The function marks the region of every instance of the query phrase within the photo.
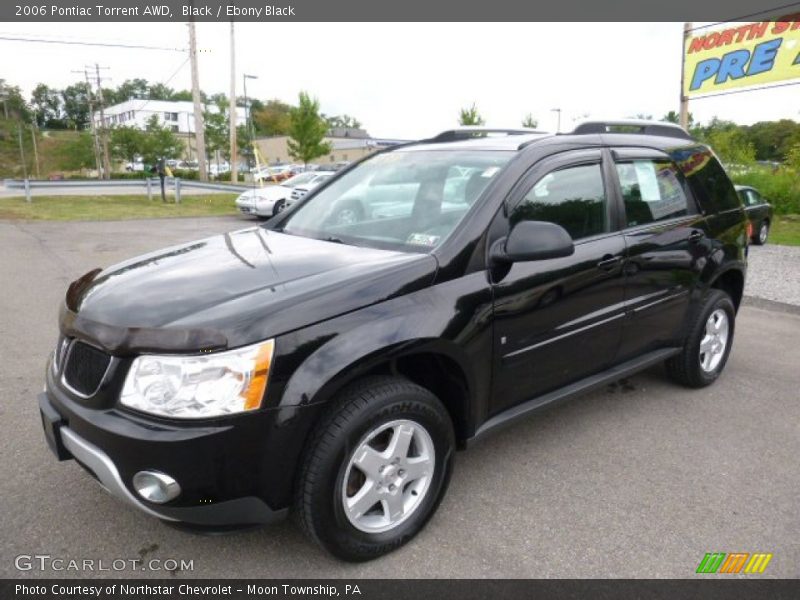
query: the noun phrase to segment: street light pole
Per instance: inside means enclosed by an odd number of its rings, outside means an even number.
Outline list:
[[[248,133],[250,145],[254,143],[254,135],[253,133],[251,113],[249,107],[246,83],[247,79],[256,79],[259,77],[243,73],[243,84],[245,111],[245,126]],[[248,151],[248,168],[250,165],[250,155]]]
[[[560,133],[561,113],[561,108],[555,108],[550,110],[552,111],[550,112],[556,112],[557,114],[557,133]]]

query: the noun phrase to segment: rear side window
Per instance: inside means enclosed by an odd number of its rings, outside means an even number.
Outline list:
[[[615,163],[625,207],[627,226],[638,226],[682,216],[689,214],[688,202],[683,186],[683,178],[671,161],[664,159],[639,159]]]
[[[602,233],[607,231],[606,208],[606,198],[600,164],[591,164],[569,167],[551,172],[538,180],[511,213],[511,226],[522,220],[551,222],[562,226],[574,240]]]
[[[720,163],[709,149],[703,146],[693,146],[676,149],[670,153],[688,181],[694,194],[704,210],[711,212],[718,212],[736,208],[740,206],[740,201],[734,187]]]

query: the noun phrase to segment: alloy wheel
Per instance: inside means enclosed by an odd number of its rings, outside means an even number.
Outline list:
[[[396,420],[379,426],[365,436],[352,454],[344,476],[341,493],[344,511],[350,523],[358,530],[369,533],[379,533],[393,529],[409,518],[422,503],[430,488],[435,465],[435,449],[430,435],[422,425],[412,420]]]
[[[706,372],[713,372],[721,362],[726,350],[729,336],[730,327],[728,315],[724,310],[718,308],[711,313],[706,321],[705,330],[705,334],[700,344],[699,357],[701,368]]]

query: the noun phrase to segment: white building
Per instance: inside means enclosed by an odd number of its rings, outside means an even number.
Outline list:
[[[132,99],[104,109],[105,127],[111,127],[121,125],[144,129],[147,122],[153,115],[157,116],[159,123],[168,127],[175,133],[191,134],[195,132],[195,124],[193,103],[189,101],[169,101],[142,99]],[[244,107],[237,107],[237,125],[244,125],[246,121]],[[209,105],[203,108],[209,112],[214,113],[218,112],[218,107],[214,105]],[[100,127],[101,123],[99,110],[95,114],[95,124]]]

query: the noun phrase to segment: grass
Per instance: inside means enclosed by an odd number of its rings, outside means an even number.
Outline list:
[[[796,246],[800,246],[800,215],[776,215],[769,234],[769,243]]]
[[[24,197],[0,198],[0,219],[45,220],[67,221],[78,220],[113,220],[230,215],[238,214],[234,202],[236,194],[217,194],[191,195],[183,194],[180,204],[175,204],[173,195],[167,194],[168,202],[164,204],[156,194],[151,201],[144,195],[34,196],[31,203],[26,202]]]

